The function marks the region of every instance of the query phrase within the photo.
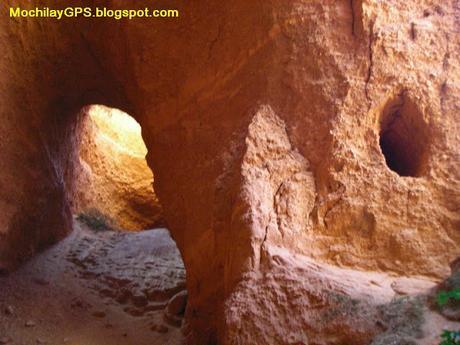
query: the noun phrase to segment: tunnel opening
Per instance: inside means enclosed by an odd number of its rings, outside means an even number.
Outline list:
[[[75,167],[72,202],[77,237],[93,245],[91,257],[80,257],[79,250],[69,255],[70,261],[80,267],[84,267],[82,274],[97,277],[99,283],[93,286],[101,296],[110,300],[127,314],[135,318],[154,318],[160,312],[162,319],[151,324],[150,330],[163,334],[168,332],[170,326],[178,328],[182,325],[187,299],[185,268],[179,251],[166,226],[162,207],[154,189],[154,175],[146,160],[147,148],[143,140],[141,126],[132,116],[118,109],[100,105],[90,105],[82,108],[78,118],[80,123],[78,127],[78,163]]]
[[[423,119],[423,115],[414,102],[404,94],[401,94],[388,102],[383,111],[380,121],[379,144],[382,153],[388,168],[403,177],[420,177],[425,171],[427,159],[429,140],[428,129]]]
[[[165,226],[162,207],[153,189],[154,176],[146,161],[147,149],[142,138],[140,124],[128,114],[118,109],[108,107],[101,105],[90,105],[83,108],[80,115],[80,125],[78,126],[77,163],[75,168],[73,190],[71,194],[73,213],[77,215],[82,219],[100,228],[108,227],[121,230],[136,231]]]
[[[87,105],[77,112],[68,135],[59,137],[67,150],[67,159],[63,161],[62,171],[66,171],[65,191],[73,216],[73,231],[63,240],[34,257],[17,270],[0,278],[0,343],[53,344],[67,343],[71,344],[106,345],[135,343],[141,345],[183,343],[182,325],[188,298],[185,267],[180,253],[164,221],[162,206],[153,188],[154,175],[146,161],[147,149],[141,134],[141,126],[129,115],[120,110],[100,105]],[[46,311],[36,305],[46,306]]]

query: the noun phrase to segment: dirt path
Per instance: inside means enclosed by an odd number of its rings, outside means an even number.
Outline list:
[[[0,277],[0,344],[23,345],[42,344],[95,345],[172,345],[184,343],[179,325],[180,315],[175,316],[174,322],[166,321],[164,311],[168,301],[178,292],[185,290],[185,271],[178,250],[166,229],[156,229],[138,233],[96,232],[77,222],[74,231],[68,238],[36,257],[19,270],[7,276]]]

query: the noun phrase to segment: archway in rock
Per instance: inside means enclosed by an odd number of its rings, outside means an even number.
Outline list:
[[[164,222],[162,207],[153,189],[154,176],[145,159],[147,149],[142,138],[140,124],[121,110],[100,105],[91,105],[84,107],[74,115],[67,127],[69,136],[60,136],[68,157],[56,169],[65,173],[65,193],[72,210],[73,230],[65,239],[34,257],[16,271],[0,278],[0,343],[30,343],[107,345],[133,343],[142,345],[161,344],[180,344],[184,341],[181,329],[187,303],[186,274],[181,255]],[[36,308],[37,304],[46,308]]]
[[[128,114],[117,109],[99,105],[91,105],[83,108],[79,116],[80,123],[77,129],[78,146],[77,153],[78,157],[75,168],[74,181],[71,193],[73,213],[81,218],[114,228],[122,230],[135,231],[154,228],[165,225],[161,204],[153,189],[154,176],[146,161],[147,149],[141,135],[141,128],[138,122]]]
[[[297,212],[287,224],[319,241],[329,264],[368,271],[386,271],[407,276],[447,277],[449,262],[459,255],[458,215],[459,192],[458,153],[458,57],[453,48],[458,42],[455,27],[457,10],[452,3],[437,1],[433,3],[364,1],[347,2],[238,0],[230,2],[182,2],[184,16],[174,21],[139,20],[123,21],[72,19],[61,21],[34,19],[3,19],[0,30],[9,48],[2,55],[2,125],[0,192],[0,268],[24,260],[62,237],[69,229],[67,199],[61,180],[62,157],[69,153],[66,132],[77,108],[85,104],[104,103],[128,109],[142,124],[157,179],[157,185],[169,223],[184,257],[189,275],[189,325],[198,333],[210,333],[220,343],[269,343],[275,338],[287,343],[308,338],[308,343],[335,340],[347,333],[342,343],[366,344],[376,330],[373,317],[363,312],[360,320],[336,318],[335,323],[315,324],[322,316],[343,315],[342,310],[332,310],[329,305],[354,306],[353,300],[373,301],[372,295],[392,297],[404,291],[397,282],[360,276],[342,284],[344,271],[328,270],[307,280],[304,267],[318,267],[314,261],[297,260],[299,237],[293,232],[292,241],[285,241],[278,233],[276,218],[266,212],[274,204],[266,192],[267,188],[287,204],[303,191],[304,174],[294,174],[278,185],[259,182],[280,180],[256,178],[257,169],[246,169],[248,181],[240,191],[242,162],[246,149],[248,126],[259,104],[269,104],[287,132],[285,143],[292,145],[292,157],[309,160],[317,192],[311,213]],[[400,178],[386,167],[375,136],[375,111],[391,92],[404,88],[432,129],[429,172],[418,178]],[[260,252],[254,243],[268,250],[262,271],[248,265],[262,255],[245,255]],[[239,197],[247,186],[260,192],[267,204],[257,203],[261,199]],[[258,290],[251,279],[239,291],[233,286],[243,278],[256,279]],[[267,164],[261,164],[261,176],[275,176]],[[310,242],[306,241],[301,254],[312,255]],[[151,1],[138,0],[136,6],[151,6]],[[299,226],[307,214],[310,228]],[[337,291],[353,299],[337,300]],[[250,217],[252,208],[264,216]],[[324,314],[317,314],[318,306],[325,306]],[[331,287],[329,297],[324,292],[322,287]],[[105,6],[105,2],[95,0],[94,5]],[[1,8],[7,13],[7,1]],[[120,0],[112,3],[125,7]],[[245,168],[254,162],[247,159]]]

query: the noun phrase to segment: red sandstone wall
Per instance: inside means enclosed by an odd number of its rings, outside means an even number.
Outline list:
[[[155,187],[165,209],[166,218],[184,259],[190,296],[187,314],[189,324],[204,338],[237,343],[257,328],[262,340],[268,323],[237,324],[233,315],[255,306],[248,297],[245,304],[230,310],[223,302],[236,296],[254,296],[255,289],[282,289],[290,281],[301,284],[303,275],[268,282],[259,276],[277,270],[271,265],[278,249],[285,253],[282,266],[296,272],[299,264],[292,256],[299,255],[338,267],[440,278],[448,274],[448,263],[458,255],[459,205],[458,66],[458,9],[453,1],[352,1],[299,1],[236,1],[211,1],[196,3],[171,1],[169,6],[178,6],[185,15],[179,21],[157,22],[68,22],[64,25],[30,20],[2,21],[1,34],[9,48],[0,63],[4,77],[0,83],[3,116],[2,127],[0,191],[1,226],[0,256],[3,263],[16,261],[66,232],[66,203],[60,169],[65,165],[59,153],[47,154],[44,142],[69,154],[72,145],[61,134],[72,128],[71,110],[89,102],[113,105],[114,100],[129,99],[119,103],[140,121],[149,152],[149,163],[155,172]],[[424,147],[422,168],[415,177],[401,177],[387,167],[379,145],[382,115],[395,100],[415,104],[404,118],[414,119],[414,137]],[[289,304],[274,304],[280,315],[289,315]],[[312,324],[294,315],[290,321],[302,328]],[[305,302],[312,297],[304,291],[299,298]],[[293,330],[293,339],[303,338]],[[271,309],[262,312],[268,318]]]
[[[3,53],[0,65],[2,77],[0,83],[2,121],[0,131],[3,140],[1,144],[0,203],[2,211],[0,217],[0,266],[6,268],[25,259],[42,248],[63,237],[70,229],[70,215],[68,201],[64,192],[65,176],[71,171],[72,154],[75,143],[73,133],[77,124],[76,113],[84,105],[90,103],[104,103],[122,107],[123,96],[119,91],[119,87],[104,68],[87,39],[88,32],[97,32],[97,25],[84,29],[78,21],[69,20],[65,26],[54,21],[29,19],[14,20],[6,17],[8,6],[23,2],[9,1],[1,4],[0,34],[2,39]]]

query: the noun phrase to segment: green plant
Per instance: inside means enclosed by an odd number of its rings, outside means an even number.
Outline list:
[[[460,300],[460,288],[457,288],[450,291],[440,291],[437,295],[436,300],[438,305],[442,307],[448,303],[450,299],[459,300]]]
[[[439,307],[446,306],[451,300],[460,301],[460,288],[455,288],[449,291],[439,291],[436,297],[436,301]],[[440,345],[460,345],[460,331],[456,331],[444,330],[441,336],[442,341],[441,341]]]
[[[442,334],[441,333],[442,342],[439,344],[442,345],[460,345],[460,331],[454,331],[444,330]]]
[[[87,225],[91,229],[97,232],[104,231],[112,230],[114,228],[110,224],[110,222],[107,217],[103,215],[103,214],[96,210],[91,210],[87,212],[81,213],[77,216],[77,220]]]

